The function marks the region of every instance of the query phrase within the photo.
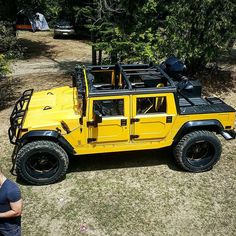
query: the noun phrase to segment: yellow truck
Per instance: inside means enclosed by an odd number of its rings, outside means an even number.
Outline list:
[[[73,85],[40,92],[29,90],[25,91],[22,96],[16,103],[10,118],[9,138],[11,143],[15,145],[13,160],[17,175],[27,182],[38,185],[55,183],[65,175],[69,164],[69,156],[77,156],[87,154],[110,153],[127,151],[157,149],[171,146],[173,150],[173,156],[184,170],[194,172],[209,171],[221,157],[221,143],[215,134],[221,134],[226,140],[234,139],[235,110],[220,99],[215,97],[209,97],[203,98],[201,94],[201,85],[199,81],[192,81],[183,76],[174,76],[172,69],[170,68],[152,64],[134,64],[126,65],[116,64],[114,65],[92,66],[77,66],[73,76]]]

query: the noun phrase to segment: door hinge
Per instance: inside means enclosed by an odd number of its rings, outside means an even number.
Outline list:
[[[167,116],[166,119],[166,123],[172,123],[172,116]]]
[[[81,118],[83,117],[79,118],[80,125],[83,125],[83,118]]]
[[[139,138],[139,135],[130,135],[130,139],[134,139]]]
[[[136,123],[134,122],[139,122],[141,120],[138,118],[131,118],[130,120],[131,124]]]
[[[91,143],[96,141],[98,139],[94,138],[88,138],[87,141],[87,143]]]
[[[127,119],[121,119],[121,126],[126,126],[127,124]]]

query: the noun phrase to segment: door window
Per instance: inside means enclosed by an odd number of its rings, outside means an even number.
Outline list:
[[[124,99],[110,99],[108,100],[98,100],[94,101],[93,106],[93,112],[96,111],[97,111],[102,114],[103,117],[112,116],[123,116],[124,114]]]
[[[164,96],[160,96],[156,97],[151,97],[137,98],[136,103],[137,104],[136,109],[136,114],[144,114],[161,113],[165,113],[167,112],[167,108],[166,97]]]

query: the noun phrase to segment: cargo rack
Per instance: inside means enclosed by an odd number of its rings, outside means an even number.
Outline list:
[[[26,112],[27,112],[30,101],[34,90],[33,89],[29,89],[29,90],[24,91],[21,97],[20,98],[16,103],[10,117],[10,127],[8,131],[9,138],[11,143],[13,144],[17,144],[19,140],[19,137],[20,131],[22,128],[22,126]]]

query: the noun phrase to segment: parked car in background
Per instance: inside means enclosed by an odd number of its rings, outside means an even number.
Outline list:
[[[64,37],[72,37],[76,36],[76,32],[74,24],[71,20],[65,19],[62,19],[58,20],[54,28],[54,40],[55,38]]]

